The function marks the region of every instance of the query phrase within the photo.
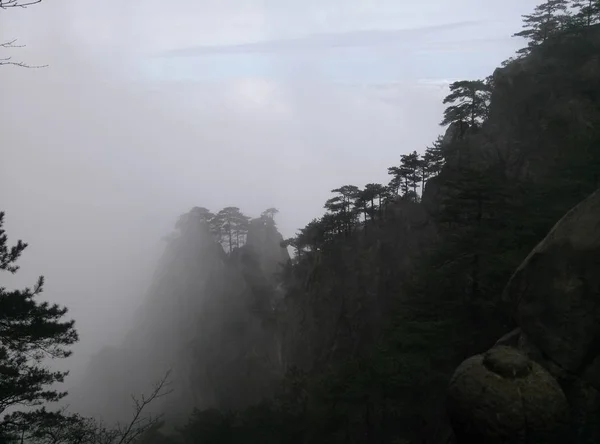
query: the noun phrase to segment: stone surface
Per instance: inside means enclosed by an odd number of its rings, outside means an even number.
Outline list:
[[[569,421],[569,407],[565,396],[556,380],[541,366],[516,349],[504,346],[496,346],[485,354],[472,357],[463,362],[457,369],[450,383],[448,391],[448,414],[459,443],[529,443],[533,444],[558,443],[564,439]]]
[[[576,373],[591,364],[599,354],[600,328],[600,192],[596,192],[566,214],[555,226],[548,235],[531,253],[517,270],[507,285],[504,296],[515,308],[515,316],[521,329],[546,357],[568,372]]]

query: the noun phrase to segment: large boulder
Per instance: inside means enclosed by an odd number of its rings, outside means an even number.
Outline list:
[[[504,297],[514,307],[517,323],[530,342],[536,345],[545,357],[569,373],[579,374],[600,355],[600,192],[597,191],[566,214],[554,227],[547,236],[530,254],[517,270],[507,285]],[[589,382],[597,384],[600,375],[588,375]]]
[[[451,380],[448,391],[448,409],[449,417],[459,443],[487,443],[542,444],[559,443],[564,440],[569,422],[569,409],[566,397],[555,379],[541,366],[516,349],[504,346],[496,346],[483,355],[477,355],[466,360],[457,369]]]

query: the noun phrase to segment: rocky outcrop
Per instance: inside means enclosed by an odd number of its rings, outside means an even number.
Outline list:
[[[277,229],[272,218],[263,216],[250,221],[245,247],[253,250],[260,259],[260,265],[263,271],[267,275],[272,276],[278,273],[282,264],[287,263],[290,259],[287,249],[281,246],[284,239]]]
[[[456,371],[452,379],[448,390],[450,419],[460,443],[535,443],[540,444],[561,443],[564,438],[568,423],[569,409],[565,395],[555,379],[541,366],[516,349],[504,346],[497,346],[483,355],[477,355],[464,361]]]
[[[523,333],[549,359],[568,372],[577,373],[590,364],[600,352],[600,237],[600,193],[597,192],[573,209],[558,222],[548,235],[530,254],[512,277],[505,291],[505,297],[514,308],[517,321]]]
[[[173,393],[157,408],[167,413],[168,420],[186,419],[193,408],[239,409],[259,402],[273,391],[282,374],[279,341],[271,319],[279,284],[278,270],[290,258],[281,244],[282,237],[272,220],[259,219],[252,222],[248,231],[246,245],[234,248],[228,255],[214,236],[201,209],[194,209],[179,219],[176,233],[170,236],[146,299],[140,308],[121,347],[99,354],[93,361],[83,386],[86,397],[95,401],[80,410],[108,421],[120,420],[131,412],[130,394],[146,391],[169,370]]]
[[[512,305],[519,328],[503,337],[485,356],[476,356],[467,360],[456,370],[448,391],[448,412],[459,443],[470,442],[477,436],[478,442],[527,443],[557,442],[552,436],[564,436],[562,424],[570,416],[568,436],[571,442],[579,443],[598,442],[600,437],[600,312],[600,189],[568,212],[554,227],[543,241],[537,245],[510,279],[503,297]],[[566,398],[569,413],[564,411]]]

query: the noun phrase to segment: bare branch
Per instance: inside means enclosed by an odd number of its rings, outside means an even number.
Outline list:
[[[5,48],[21,48],[25,46],[26,45],[17,45],[13,44],[18,40],[14,39],[8,42],[0,43],[0,47]]]
[[[11,430],[23,431],[24,442],[40,444],[132,444],[145,433],[155,427],[160,427],[163,415],[149,415],[143,414],[149,404],[160,398],[169,394],[173,391],[166,388],[169,386],[168,378],[171,372],[169,370],[156,385],[148,396],[143,395],[139,398],[133,397],[135,408],[133,418],[126,425],[114,427],[108,427],[103,422],[81,416],[77,414],[67,414],[68,406],[64,406],[61,410],[54,412],[49,412],[44,409],[28,413],[18,413],[6,416],[0,422],[4,426],[10,426]]]
[[[27,0],[23,1],[19,0],[0,0],[0,9],[15,8],[25,8],[32,5],[36,4],[41,3],[42,0]]]
[[[49,65],[30,65],[23,62],[17,62],[12,60],[12,57],[6,57],[4,58],[0,58],[0,66],[9,65],[26,68],[44,68]],[[13,40],[1,43],[0,44],[0,48],[8,49],[9,48],[22,48],[26,45],[15,45],[16,39]],[[2,0],[0,0],[0,5],[2,5]]]
[[[135,407],[135,413],[129,424],[122,430],[120,438],[116,444],[128,444],[132,442],[138,437],[155,425],[162,419],[162,415],[154,416],[142,417],[142,413],[147,406],[155,400],[172,393],[172,390],[165,389],[170,385],[168,379],[172,370],[168,370],[161,380],[156,384],[151,394],[147,397],[143,395],[139,399],[132,395]]]
[[[49,65],[30,65],[23,62],[21,62],[11,61],[12,57],[8,57],[6,58],[0,58],[0,66],[10,65],[19,67],[35,69],[48,67],[47,66]]]
[[[39,3],[43,0],[0,0],[0,9],[17,8],[25,8]],[[26,68],[43,68],[48,65],[36,66],[27,64],[23,62],[16,62],[12,61],[10,57],[6,58],[0,59],[0,66],[9,65]],[[24,46],[18,45],[14,45],[15,40],[3,43],[0,44],[0,48],[18,48]]]

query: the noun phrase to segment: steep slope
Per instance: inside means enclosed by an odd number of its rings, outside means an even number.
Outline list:
[[[273,306],[276,302],[279,268],[289,257],[280,243],[282,239],[272,219],[263,217],[252,221],[246,235],[246,243],[226,253],[211,231],[210,225],[197,209],[180,218],[177,231],[169,240],[145,302],[139,310],[121,347],[101,352],[91,364],[87,380],[83,384],[89,399],[93,399],[92,413],[111,421],[123,418],[130,410],[129,394],[145,391],[169,369],[173,393],[154,408],[167,412],[170,419],[184,419],[195,408],[238,409],[260,401],[271,393],[282,372],[279,345],[272,318]]]
[[[295,241],[304,244],[309,233],[314,241],[288,272],[284,335],[285,363],[307,370],[313,411],[324,426],[320,430],[322,441],[335,442],[347,433],[357,436],[401,437],[422,442],[438,442],[446,438],[449,430],[443,421],[445,386],[457,364],[467,357],[485,350],[516,323],[501,296],[504,286],[516,268],[556,222],[570,208],[597,188],[600,168],[600,29],[598,25],[553,37],[526,56],[496,70],[491,79],[492,93],[487,117],[481,125],[452,124],[441,141],[445,164],[439,175],[429,179],[419,204],[409,197],[389,201],[383,214],[347,229],[329,230],[330,214],[307,226]],[[317,423],[307,419],[306,427],[316,427]],[[346,442],[364,442],[358,438]]]
[[[459,443],[481,442],[554,443],[569,441],[576,443],[598,442],[600,435],[597,417],[600,412],[600,282],[597,271],[600,260],[600,191],[596,191],[564,216],[518,268],[505,289],[505,296],[513,308],[519,328],[499,341],[485,356],[495,355],[495,366],[478,356],[469,359],[457,369],[449,387],[449,411]],[[517,361],[522,362],[521,367],[531,369],[539,368],[535,377],[520,375],[514,366]],[[515,372],[502,373],[503,368],[514,368]],[[498,411],[513,411],[508,415],[498,415]]]
[[[194,291],[182,287],[181,293],[220,295],[197,299],[208,317],[198,324],[191,313],[190,327],[201,328],[174,356],[187,356],[185,371],[179,370],[192,399],[178,401],[172,406],[243,406],[273,392],[269,382],[286,373],[282,389],[270,404],[239,411],[234,425],[222,420],[211,430],[212,411],[192,417],[188,442],[214,439],[224,428],[241,443],[256,435],[265,443],[359,443],[408,441],[430,443],[446,442],[450,430],[444,416],[445,389],[455,367],[467,357],[484,352],[503,334],[523,319],[513,319],[500,295],[514,271],[565,212],[597,188],[600,163],[600,31],[597,25],[548,39],[529,54],[498,69],[491,78],[491,102],[481,124],[453,123],[440,143],[444,167],[428,180],[421,198],[407,191],[399,198],[397,186],[375,206],[376,198],[354,199],[355,207],[349,210],[353,186],[333,190],[342,194],[325,203],[329,213],[307,225],[291,243],[299,254],[283,269],[283,286],[274,285],[261,273],[286,255],[281,249],[265,254],[262,247],[279,242],[279,235],[257,242],[270,231],[265,223],[259,224],[261,235],[250,236],[245,246],[227,255],[219,249],[204,266],[213,271],[201,279],[191,278],[199,263],[183,274],[173,273],[154,294],[179,294],[172,288],[204,282]],[[539,401],[531,408],[553,403],[556,409],[531,419],[564,422],[564,389],[551,381],[555,376],[543,363],[531,364],[523,353],[504,350],[470,360],[466,368],[476,370],[483,380],[496,377],[493,372],[512,372],[530,379],[512,385],[516,392],[541,381],[549,391],[529,391]],[[153,326],[164,318],[158,311],[135,332],[165,331],[154,340],[157,344],[171,333]],[[545,324],[528,325],[545,354],[553,337],[539,337]],[[192,310],[189,300],[178,308],[164,307],[165,313]],[[587,388],[566,399],[586,403]],[[255,362],[243,354],[258,343]],[[180,267],[194,262],[191,250]],[[541,312],[552,307],[543,303],[534,309]],[[552,430],[545,428],[542,435],[554,438]],[[521,398],[514,396],[509,399],[514,405]],[[584,414],[597,415],[596,407]]]
[[[372,224],[364,230],[341,237],[327,249],[297,265],[288,275],[285,308],[282,314],[284,325],[282,331],[285,348],[285,361],[287,366],[296,366],[312,372],[320,372],[332,364],[343,362],[346,358],[369,350],[381,335],[395,302],[402,294],[402,282],[407,280],[414,267],[416,258],[424,252],[435,236],[436,230],[432,219],[421,205],[409,201],[397,200],[388,204],[385,218],[378,224]]]

